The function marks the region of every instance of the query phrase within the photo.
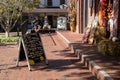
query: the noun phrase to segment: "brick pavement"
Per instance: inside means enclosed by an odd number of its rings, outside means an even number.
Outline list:
[[[94,45],[83,44],[79,43],[82,42],[79,40],[82,40],[81,37],[83,35],[75,33],[69,31],[65,32],[67,31],[58,31],[58,33],[57,31],[58,35],[63,35],[61,36],[65,38],[64,41],[64,43],[65,41],[67,45],[68,44],[75,43],[71,45],[73,46],[72,47],[74,48],[74,52],[75,51],[79,49],[79,53],[81,53],[80,57],[81,55],[81,58],[85,58],[83,59],[85,63],[86,61],[87,66],[90,68],[89,64],[90,66],[90,64],[87,63],[91,61],[87,60],[89,59],[97,64],[100,68],[98,70],[90,71],[93,72],[94,75],[98,76],[98,72],[101,71],[106,71],[103,73],[107,73],[108,74],[107,76],[107,78],[109,74],[110,76],[111,77],[115,80],[120,80],[120,58],[118,57],[104,56],[98,53],[97,51],[97,47]],[[103,77],[107,75],[103,75],[100,77]],[[82,54],[83,52],[84,54],[83,56]],[[100,79],[99,76],[98,78]],[[109,80],[111,79],[106,79]],[[69,34],[70,32],[70,36]],[[77,43],[76,41],[77,39]],[[93,67],[95,67],[94,65]]]
[[[85,65],[84,67],[84,63],[83,63],[77,59],[75,55],[73,53],[68,46],[66,46],[62,40],[55,34],[52,34],[52,37],[55,41],[55,45],[53,42],[51,38],[48,34],[43,34],[42,36],[42,40],[44,47],[45,51],[49,64],[48,66],[44,64],[41,63],[41,64],[32,67],[33,71],[28,71],[28,69],[26,61],[22,61],[19,63],[19,67],[16,67],[16,61],[18,54],[18,46],[16,45],[14,45],[0,46],[0,80],[97,80],[95,76],[94,77]]]

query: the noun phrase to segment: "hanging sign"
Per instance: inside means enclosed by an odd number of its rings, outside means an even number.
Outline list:
[[[62,29],[66,30],[67,26],[66,28],[67,25],[67,21],[66,17],[58,17],[57,20],[57,29]]]

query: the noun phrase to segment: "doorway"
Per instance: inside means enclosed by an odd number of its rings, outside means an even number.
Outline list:
[[[48,16],[48,20],[50,25],[51,25],[51,28],[55,28],[53,26],[53,16]]]

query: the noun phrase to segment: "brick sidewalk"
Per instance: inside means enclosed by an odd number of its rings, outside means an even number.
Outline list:
[[[78,42],[82,42],[79,40],[83,40],[81,39],[81,35],[79,34],[68,31],[67,32],[65,31],[58,31],[57,33],[63,36],[64,37],[64,41],[68,44],[73,43],[75,44],[72,45],[74,49],[74,51],[79,50],[79,51],[81,58],[85,58],[83,59],[85,63],[86,61],[87,66],[90,68],[89,64],[90,66],[90,64],[87,63],[90,62],[89,59],[99,66],[100,67],[97,71],[96,69],[96,73],[95,71],[90,71],[92,72],[97,76],[98,76],[98,72],[102,70],[102,71],[106,71],[103,73],[106,73],[104,76],[106,76],[106,75],[107,74],[108,74],[107,77],[109,75],[115,80],[120,80],[120,59],[119,57],[115,57],[105,56],[102,55],[97,52],[97,47],[93,45],[84,44],[78,43]],[[76,39],[77,40],[77,44],[76,41]],[[84,53],[83,55],[81,54]],[[106,79],[109,80],[111,79]],[[93,67],[95,67],[94,65]],[[87,57],[84,57],[85,56]]]
[[[44,64],[40,64],[36,66],[32,67],[33,71],[31,73],[28,69],[26,61],[22,61],[19,63],[19,67],[16,67],[16,61],[18,54],[18,46],[16,45],[12,45],[0,46],[0,80],[97,80],[95,76],[93,76],[91,72],[90,72],[86,66],[84,66],[84,63],[83,63],[77,59],[75,55],[73,53],[64,43],[56,34],[51,34],[52,36],[52,39],[51,37],[47,34],[43,34],[42,36],[42,40],[44,47],[45,52],[48,60],[49,64],[48,66]],[[55,43],[55,45],[53,41],[54,39]]]

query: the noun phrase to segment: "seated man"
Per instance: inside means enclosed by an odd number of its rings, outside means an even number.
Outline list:
[[[44,21],[43,29],[51,29],[51,26],[49,25],[47,16],[45,16]]]
[[[33,27],[30,20],[28,20],[27,23],[27,32],[29,32],[30,33]]]
[[[33,22],[33,30],[36,32],[38,32],[41,28],[42,23],[41,22],[38,17],[39,16],[36,16],[34,21]]]

